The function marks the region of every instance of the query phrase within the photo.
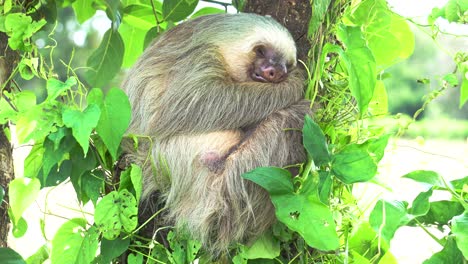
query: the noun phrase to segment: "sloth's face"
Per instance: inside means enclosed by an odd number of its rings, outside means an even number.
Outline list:
[[[262,82],[279,83],[285,80],[288,76],[288,72],[292,69],[294,62],[292,61],[288,61],[281,53],[277,51],[272,47],[268,45],[261,44],[254,47],[252,51],[253,55],[253,61],[248,70],[248,76],[254,81]]]

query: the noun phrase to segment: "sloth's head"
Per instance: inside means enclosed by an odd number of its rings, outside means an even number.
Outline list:
[[[227,69],[233,80],[240,82],[249,82],[254,81],[258,82],[277,83],[283,82],[287,79],[288,75],[296,66],[296,48],[295,43],[291,35],[285,28],[272,18],[253,14],[227,14],[223,15],[215,15],[206,20],[204,24],[209,26],[204,30],[210,30],[210,32],[205,31],[205,40],[219,47],[220,52],[225,62]]]

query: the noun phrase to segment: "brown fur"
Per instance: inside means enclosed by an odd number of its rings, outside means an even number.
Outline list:
[[[150,136],[153,140],[151,152],[154,167],[144,162],[148,155],[149,144],[142,144],[139,152],[134,152],[129,146],[126,150],[136,163],[144,164],[144,188],[143,200],[156,191],[161,193],[168,209],[167,222],[174,222],[176,227],[186,230],[195,238],[201,241],[206,250],[214,256],[224,253],[233,242],[249,242],[267,229],[275,221],[274,210],[267,193],[257,185],[241,178],[242,174],[260,166],[282,166],[303,161],[305,157],[300,132],[286,129],[302,129],[304,115],[309,113],[309,102],[302,100],[303,88],[303,76],[299,70],[293,69],[282,83],[262,83],[249,80],[247,71],[255,57],[252,47],[259,44],[267,44],[274,47],[295,66],[295,47],[289,33],[272,19],[248,14],[231,15],[212,15],[185,22],[165,33],[148,48],[130,71],[123,85],[132,105],[133,115],[129,133]]]

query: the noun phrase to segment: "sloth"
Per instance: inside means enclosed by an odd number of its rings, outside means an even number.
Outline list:
[[[151,144],[141,143],[137,151],[132,145],[123,148],[130,160],[143,166],[144,182],[142,202],[163,203],[167,211],[163,221],[199,240],[206,251],[215,257],[228,252],[230,244],[251,242],[275,223],[275,211],[267,192],[252,182],[243,179],[241,175],[258,167],[273,166],[281,167],[302,162],[307,158],[302,145],[301,131],[305,114],[310,114],[309,102],[303,99],[304,75],[297,66],[295,42],[288,31],[271,17],[242,13],[208,15],[184,22],[162,34],[144,52],[129,72],[122,85],[132,105],[132,119],[128,133],[150,137]],[[154,199],[154,193],[160,194]]]

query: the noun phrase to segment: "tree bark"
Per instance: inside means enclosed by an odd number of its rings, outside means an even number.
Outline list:
[[[298,59],[307,62],[307,57],[311,44],[307,37],[308,27],[312,11],[310,3],[310,0],[273,0],[269,1],[261,0],[247,0],[243,11],[249,13],[256,13],[262,15],[268,15],[274,18],[288,29],[296,42]]]
[[[5,133],[5,128],[9,125],[0,126],[0,187],[6,192],[2,202],[0,200],[0,247],[7,247],[7,239],[10,226],[10,220],[8,216],[8,206],[9,202],[8,193],[8,186],[10,182],[14,177],[13,159],[12,152],[12,147]],[[8,79],[18,60],[18,54],[10,49],[8,46],[8,37],[2,32],[0,32],[0,87],[5,87],[4,90],[9,90],[9,86]],[[6,100],[2,97],[3,91],[2,89],[0,96],[0,100]]]

